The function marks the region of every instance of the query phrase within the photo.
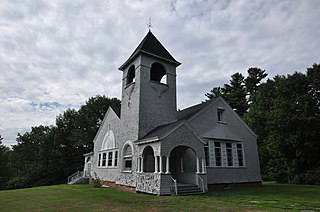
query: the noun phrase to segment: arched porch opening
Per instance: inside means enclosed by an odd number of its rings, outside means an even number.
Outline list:
[[[155,158],[153,148],[150,146],[146,146],[144,150],[142,155],[143,159],[143,172],[152,172],[152,174],[155,170]]]
[[[195,150],[190,147],[186,146],[178,146],[173,149],[170,154],[170,169],[172,177],[178,181],[176,182],[182,183],[186,183],[195,184],[196,182],[196,176],[197,168],[196,163],[197,163]]]

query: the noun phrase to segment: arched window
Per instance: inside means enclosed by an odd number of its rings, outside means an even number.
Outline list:
[[[167,76],[165,68],[162,64],[158,63],[153,63],[151,67],[150,74],[150,79],[151,81],[155,81],[161,83],[167,84]]]
[[[135,66],[133,65],[131,65],[128,71],[127,77],[127,81],[126,85],[127,85],[131,83],[135,82]]]
[[[123,170],[127,171],[131,171],[132,169],[132,161],[133,151],[131,142],[129,142],[127,141],[124,145],[122,153],[123,153]]]
[[[115,143],[114,132],[113,134],[112,130],[109,130],[106,134],[102,143],[101,150],[106,150],[115,148]]]
[[[113,132],[111,131],[113,130],[108,130],[103,140],[101,147],[101,151],[99,151],[98,158],[98,167],[117,167],[118,165],[118,151],[116,148],[115,141],[115,137]]]
[[[147,146],[147,148],[146,146],[143,152],[143,172],[154,172],[155,170],[155,160],[153,148],[151,146]]]

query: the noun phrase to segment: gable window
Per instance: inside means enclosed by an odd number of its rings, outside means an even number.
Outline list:
[[[233,161],[232,148],[232,144],[230,143],[226,143],[226,147],[227,159],[227,165],[229,166],[233,166]]]
[[[221,147],[221,143],[219,142],[214,142],[215,156],[215,166],[219,166],[218,167],[222,166],[222,160]]]
[[[129,143],[125,143],[123,150],[123,170],[126,171],[131,171],[132,169],[132,159],[133,153],[131,145]]]
[[[101,168],[112,168],[117,167],[118,155],[118,151],[115,147],[115,139],[112,130],[108,130],[108,131],[105,136],[102,143],[101,150],[99,153],[98,158],[98,167]]]
[[[131,65],[128,71],[126,85],[130,85],[128,84],[135,82],[135,66],[133,65]]]
[[[244,165],[243,149],[243,148],[241,143],[240,143],[238,144],[237,145],[237,151],[238,161],[239,167],[243,167]]]
[[[153,63],[151,67],[150,74],[150,79],[151,81],[155,81],[160,83],[167,84],[167,80],[166,78],[167,76],[165,68],[162,64],[158,63]]]
[[[224,117],[223,118],[224,113],[224,109],[222,108],[218,108],[217,111],[217,116],[218,122],[222,122],[225,120],[223,119]]]

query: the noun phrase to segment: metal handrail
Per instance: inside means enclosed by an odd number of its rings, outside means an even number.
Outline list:
[[[76,172],[70,176],[68,178],[68,184],[69,184],[77,180],[78,179],[83,177],[84,172],[82,171],[78,171]]]
[[[196,176],[198,177],[198,184],[200,188],[201,190],[202,188],[203,193],[205,193],[204,182],[204,181],[200,176]],[[200,184],[200,180],[201,182],[201,187]]]
[[[173,181],[175,191],[174,189],[175,192],[175,195],[178,195],[177,184],[177,180],[171,177],[171,181]],[[171,188],[173,187],[172,185]]]

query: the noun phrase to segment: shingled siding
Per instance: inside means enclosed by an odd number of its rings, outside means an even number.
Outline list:
[[[217,123],[217,108],[224,108],[224,125],[235,135],[240,138],[243,144],[245,167],[218,167],[208,166],[207,168],[208,184],[229,183],[260,182],[261,180],[259,162],[257,146],[256,137],[243,122],[237,116],[231,108],[225,104],[226,103],[219,98],[215,103],[210,105],[206,110],[199,114],[191,120],[187,121],[195,130],[201,134],[208,132],[210,130],[216,125],[222,123]],[[213,148],[209,150],[212,157]],[[213,138],[212,141],[208,143],[212,147],[211,142],[215,142]],[[235,141],[228,141],[232,143]]]

